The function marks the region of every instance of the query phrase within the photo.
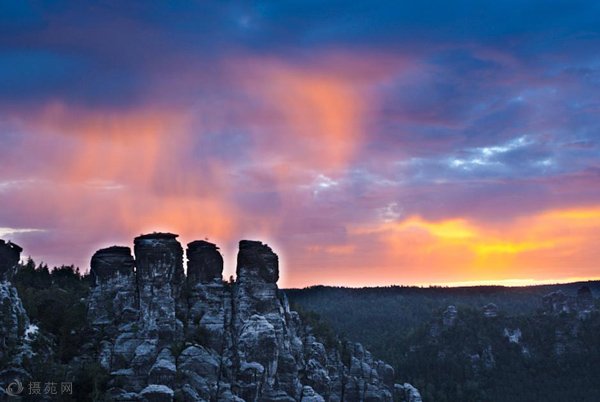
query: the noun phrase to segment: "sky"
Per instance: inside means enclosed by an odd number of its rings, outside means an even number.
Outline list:
[[[225,277],[233,273],[239,239],[264,240],[280,255],[281,286],[298,287],[319,284],[352,286],[486,283],[521,284],[566,281],[600,277],[600,3],[593,1],[336,1],[178,2],[174,1],[34,1],[8,0],[0,2],[0,237],[23,245],[25,254],[51,265],[74,264],[87,271],[94,250],[115,244],[132,245],[133,236],[154,231],[178,232],[182,244],[205,237],[219,245],[225,257]]]

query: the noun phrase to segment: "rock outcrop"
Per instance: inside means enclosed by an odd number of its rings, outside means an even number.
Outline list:
[[[10,281],[13,277],[16,271],[22,250],[21,247],[11,242],[6,242],[0,238],[0,281]]]
[[[188,243],[186,253],[188,259],[187,270],[187,277],[188,283],[194,284],[201,283],[203,284],[210,283],[216,280],[221,282],[223,267],[223,258],[219,251],[219,248],[214,244],[207,241],[199,240]]]
[[[493,318],[498,316],[498,308],[496,304],[492,303],[489,303],[482,307],[482,312],[485,318]]]
[[[139,305],[136,295],[137,289],[134,272],[134,260],[129,247],[122,247],[115,246],[99,250],[92,256],[90,274],[91,286],[88,310],[88,318],[92,327],[102,331],[107,331],[114,335],[119,331],[120,324],[126,324],[137,318]]]
[[[215,244],[204,241],[195,241],[188,244],[186,252],[188,258],[186,283],[187,293],[187,304],[188,308],[186,334],[188,338],[207,345],[217,351],[223,350],[227,345],[224,340],[226,316],[231,318],[231,293],[225,291],[225,286],[222,280],[223,260],[218,248]]]
[[[396,384],[394,389],[396,400],[403,400],[407,402],[422,402],[421,396],[417,389],[410,384],[406,383],[402,384]]]
[[[545,311],[552,314],[569,313],[573,310],[574,306],[574,298],[567,296],[563,291],[559,290],[546,295],[543,298],[543,303]]]
[[[22,383],[29,377],[29,373],[22,368],[24,357],[30,357],[32,353],[29,344],[38,328],[31,325],[28,316],[18,295],[17,289],[12,285],[11,281],[16,271],[22,249],[13,243],[0,240],[0,361],[2,365],[0,369],[0,390],[4,390],[11,383],[17,380]]]
[[[289,306],[286,295],[276,287],[279,276],[278,256],[267,245],[257,241],[240,241],[236,283],[222,281],[223,259],[215,245],[206,241],[194,241],[187,245],[187,277],[183,270],[183,251],[175,234],[155,233],[137,237],[134,242],[135,260],[128,247],[112,247],[100,250],[92,257],[91,268],[93,285],[88,304],[88,317],[94,333],[93,340],[96,360],[110,373],[109,395],[115,400],[170,401],[263,401],[267,402],[370,401],[421,401],[417,391],[408,384],[394,385],[394,371],[392,367],[375,358],[361,345],[347,342],[326,346]]]
[[[566,294],[560,290],[545,295],[542,300],[545,313],[556,315],[563,313],[568,314],[575,313],[579,319],[587,319],[595,308],[594,298],[591,291],[588,286],[581,286],[577,291],[576,296],[571,296]]]
[[[576,304],[579,318],[587,318],[595,308],[594,298],[590,289],[588,286],[583,286],[578,289],[576,297]]]
[[[455,324],[457,317],[458,311],[457,313],[457,308],[453,305],[449,305],[443,313],[442,321],[444,327],[451,327]]]

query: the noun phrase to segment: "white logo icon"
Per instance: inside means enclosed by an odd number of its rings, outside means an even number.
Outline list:
[[[21,382],[17,379],[16,379],[8,385],[5,390],[6,394],[10,396],[18,396],[23,390],[23,386]]]

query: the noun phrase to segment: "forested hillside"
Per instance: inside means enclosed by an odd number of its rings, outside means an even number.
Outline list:
[[[351,289],[319,286],[300,290],[287,290],[288,295],[296,308],[309,312],[322,328],[331,326],[334,331],[365,343],[376,356],[384,357],[396,368],[396,373],[418,387],[426,401],[532,401],[536,400],[555,401],[600,401],[600,375],[597,369],[600,365],[600,316],[598,312],[598,300],[590,297],[599,293],[599,282],[580,283],[513,288],[500,287],[430,288],[398,287]],[[587,300],[578,300],[578,289],[592,289]]]

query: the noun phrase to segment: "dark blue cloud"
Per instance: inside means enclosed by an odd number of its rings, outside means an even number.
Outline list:
[[[38,91],[59,94],[62,87],[69,85],[77,76],[83,67],[76,58],[68,57],[44,50],[30,50],[24,49],[0,52],[0,93],[13,99]]]
[[[333,48],[355,51],[379,49],[386,52],[424,54],[424,59],[442,68],[440,74],[451,76],[456,73],[471,80],[490,80],[511,73],[493,61],[477,58],[459,46],[477,43],[501,49],[523,60],[535,59],[539,55],[562,49],[564,53],[588,54],[597,45],[600,33],[600,5],[590,1],[562,1],[558,2],[530,1],[475,2],[471,1],[421,3],[391,2],[334,2],[290,1],[246,3],[242,2],[118,2],[114,1],[92,2],[67,1],[55,2],[30,2],[8,1],[2,3],[0,50],[4,55],[2,59],[21,72],[3,70],[3,97],[13,97],[17,90],[23,96],[42,100],[57,94],[71,101],[107,101],[110,96],[120,107],[125,102],[140,102],[137,93],[142,92],[150,79],[157,79],[151,72],[156,68],[164,74],[169,74],[161,64],[165,59],[176,56],[179,64],[200,60],[213,64],[232,53],[243,52],[291,58],[309,58],[315,52]],[[455,85],[438,83],[434,96],[460,96]],[[569,69],[583,75],[587,65],[575,65]],[[176,71],[184,66],[169,66]],[[12,83],[6,92],[7,80]]]

